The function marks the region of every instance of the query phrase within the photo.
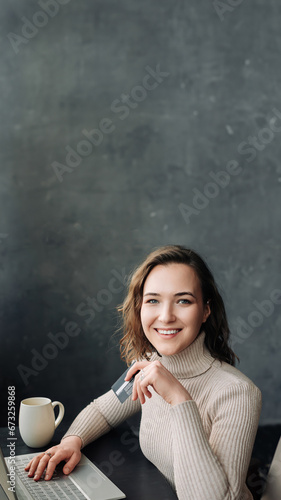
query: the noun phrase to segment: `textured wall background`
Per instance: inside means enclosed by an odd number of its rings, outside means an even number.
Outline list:
[[[280,156],[281,116],[280,92],[281,6],[278,0],[223,1],[145,0],[99,0],[78,2],[74,0],[3,0],[1,10],[1,56],[0,75],[1,97],[0,239],[1,271],[1,359],[3,426],[6,422],[6,393],[8,384],[16,384],[17,402],[27,396],[44,395],[64,402],[69,421],[88,402],[109,388],[125,367],[119,359],[115,308],[125,295],[124,278],[155,246],[173,243],[183,244],[197,250],[209,263],[222,290],[232,329],[234,349],[241,358],[240,369],[255,381],[263,393],[262,423],[281,422],[280,317],[280,198],[281,176]]]

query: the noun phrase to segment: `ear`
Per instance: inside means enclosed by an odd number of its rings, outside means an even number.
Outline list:
[[[202,323],[205,323],[210,315],[211,314],[210,301],[208,300],[204,307],[204,314]]]

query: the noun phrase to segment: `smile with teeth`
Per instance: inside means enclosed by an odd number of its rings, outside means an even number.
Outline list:
[[[161,329],[155,329],[157,332],[158,333],[162,335],[172,335],[176,334],[180,331],[182,330],[180,329],[171,329],[167,330]]]

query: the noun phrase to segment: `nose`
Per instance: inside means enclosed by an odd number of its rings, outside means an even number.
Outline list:
[[[173,310],[173,306],[172,305],[167,303],[168,304],[163,304],[159,313],[159,317],[158,318],[160,322],[165,323],[167,324],[175,321],[176,317]]]

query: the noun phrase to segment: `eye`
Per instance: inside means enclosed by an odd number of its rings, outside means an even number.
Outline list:
[[[187,299],[181,299],[177,302],[184,304],[184,305],[189,304],[191,304],[191,301]]]
[[[149,299],[146,303],[154,304],[159,302],[155,299]]]

